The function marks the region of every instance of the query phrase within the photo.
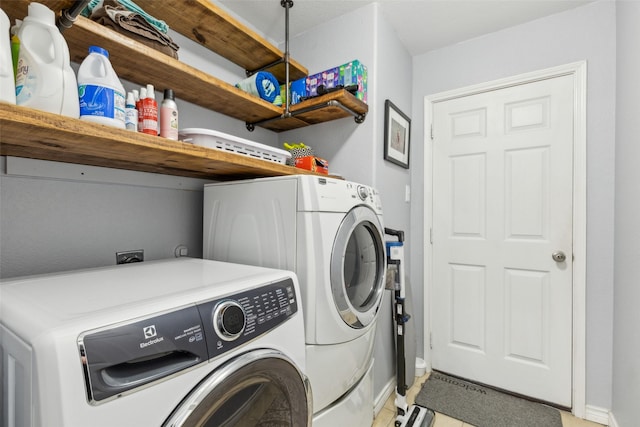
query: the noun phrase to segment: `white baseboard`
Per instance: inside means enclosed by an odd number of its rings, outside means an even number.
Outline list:
[[[588,405],[587,404],[585,412],[585,418],[586,420],[612,427],[610,423],[612,416],[608,409],[598,407],[594,406]]]
[[[384,407],[385,404],[391,394],[395,391],[396,383],[396,379],[392,377],[389,381],[381,391],[375,398],[374,403],[374,416],[377,416]]]
[[[613,414],[613,413],[610,412],[609,415],[609,422],[608,426],[611,427],[619,427],[619,426]]]

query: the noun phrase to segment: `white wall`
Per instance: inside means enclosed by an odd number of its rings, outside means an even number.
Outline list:
[[[413,70],[413,97],[414,135],[424,135],[424,97],[436,93],[581,60],[587,60],[588,73],[587,112],[587,186],[588,190],[587,221],[587,404],[609,409],[611,402],[613,279],[614,186],[615,82],[615,2],[601,1],[445,48],[414,57]],[[423,220],[430,221],[427,213],[423,212],[423,201],[414,196],[411,216],[412,234],[417,237],[423,234]],[[411,254],[411,278],[414,283],[422,282],[423,241],[418,241]],[[413,195],[423,195],[424,174],[430,174],[430,169],[412,168]],[[414,158],[424,158],[424,152],[422,144],[414,144]],[[422,299],[422,290],[417,287],[416,299]]]
[[[640,87],[637,80],[640,75],[640,54],[638,50],[638,41],[640,37],[640,3],[636,1],[617,1],[617,83],[616,124],[615,253],[615,286],[613,342],[613,384],[612,411],[619,427],[638,425],[638,403],[640,399],[640,327],[640,311],[637,306],[640,301],[640,276],[637,265],[640,258],[640,170],[640,145],[638,141],[640,130],[638,99],[640,95]]]

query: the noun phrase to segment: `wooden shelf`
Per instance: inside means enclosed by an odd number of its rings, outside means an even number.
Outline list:
[[[109,127],[23,107],[0,103],[0,155],[21,157],[114,168],[217,180],[225,180],[299,174],[315,174],[308,171],[277,163],[223,151],[211,149],[182,142]]]
[[[284,53],[275,47],[261,36],[238,21],[225,11],[208,0],[176,1],[136,0],[137,4],[147,12],[153,16],[161,17],[169,26],[173,30],[219,54],[248,71],[254,71],[262,69],[265,65],[274,63],[284,58]],[[296,61],[290,59],[290,81],[308,76],[308,70]],[[285,80],[285,67],[283,62],[276,66],[265,69],[274,74],[282,84]],[[274,1],[274,8],[278,6]]]
[[[311,173],[300,169],[262,160],[108,127],[14,105],[0,104],[0,155],[14,156],[218,180]],[[363,119],[369,106],[344,90],[338,91],[291,106],[289,114],[285,114],[285,109],[248,94],[230,84],[170,57],[83,17],[78,17],[74,25],[63,33],[69,47],[71,60],[80,64],[87,55],[89,45],[97,45],[109,50],[111,62],[119,77],[141,85],[153,84],[156,89],[172,88],[177,98],[252,124],[279,132],[355,115]],[[207,0],[138,0],[139,4],[152,14],[166,20],[174,29],[249,70],[262,67],[282,56],[281,52]],[[29,0],[3,1],[2,7],[12,21],[26,17]],[[73,5],[73,0],[38,0],[57,13]],[[306,69],[293,61],[291,80],[306,75]]]

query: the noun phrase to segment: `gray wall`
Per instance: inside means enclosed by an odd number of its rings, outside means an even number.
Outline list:
[[[413,80],[413,111],[416,140],[424,135],[424,97],[431,94],[581,60],[587,60],[587,101],[587,198],[587,355],[586,364],[587,404],[610,409],[611,396],[613,293],[614,174],[615,96],[615,17],[615,2],[601,1],[445,48],[414,57]],[[422,235],[424,221],[430,221],[427,213],[423,212],[423,203],[414,196],[411,217],[412,234],[418,238]],[[414,283],[422,283],[423,254],[421,241],[412,246],[411,261],[411,278]],[[412,168],[413,195],[422,195],[425,174],[431,171],[420,168]],[[422,144],[414,144],[414,158],[423,158],[424,152]],[[422,298],[422,289],[415,287],[417,300]]]
[[[390,99],[406,114],[411,117],[411,57],[402,45],[391,27],[382,17],[378,4],[372,4],[340,17],[326,24],[309,30],[291,41],[292,56],[308,67],[310,74],[357,59],[368,66],[368,98],[369,112],[364,123],[356,126],[352,119],[344,119],[280,134],[280,141],[296,142],[301,141],[313,147],[317,155],[328,160],[331,172],[341,174],[347,179],[376,187],[381,195],[384,212],[384,226],[407,231],[406,251],[410,251],[412,236],[410,229],[410,204],[404,201],[405,186],[410,184],[410,171],[383,160],[384,146],[384,99]],[[383,305],[377,324],[375,348],[374,396],[379,397],[389,382],[395,378],[395,367],[392,320],[391,315],[391,291],[386,291]],[[412,167],[420,167],[421,159],[412,156]],[[291,19],[295,19],[295,7],[291,11]],[[422,143],[418,138],[413,144]]]
[[[640,275],[638,271],[638,260],[640,256],[640,170],[640,145],[638,141],[640,130],[638,99],[640,92],[638,81],[640,74],[640,55],[638,51],[638,40],[640,40],[640,3],[636,1],[617,1],[617,71],[616,136],[615,269],[613,347],[613,387],[612,410],[618,425],[622,427],[638,425],[638,403],[640,399],[640,313],[637,306],[640,301]]]
[[[92,167],[24,160],[17,162],[9,159],[9,171],[6,165],[7,159],[2,156],[0,175],[0,277],[4,278],[115,264],[115,251],[144,249],[146,261],[173,257],[175,247],[181,244],[189,246],[189,256],[200,257],[202,253],[202,186],[205,181],[193,179]],[[242,122],[177,99],[181,128],[194,127],[214,129],[273,146],[277,145],[277,134],[259,128],[250,134]],[[179,54],[182,61],[232,84],[244,78],[244,71],[217,55],[173,32],[172,36],[181,48]],[[126,91],[140,87],[129,82],[123,81]],[[162,88],[156,87],[156,99],[162,100]],[[77,71],[78,64],[72,64]]]

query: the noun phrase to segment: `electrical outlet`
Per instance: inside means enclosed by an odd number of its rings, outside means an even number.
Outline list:
[[[116,258],[117,264],[123,264],[136,262],[140,262],[144,261],[144,252],[141,248],[140,250],[125,251],[116,253]]]

